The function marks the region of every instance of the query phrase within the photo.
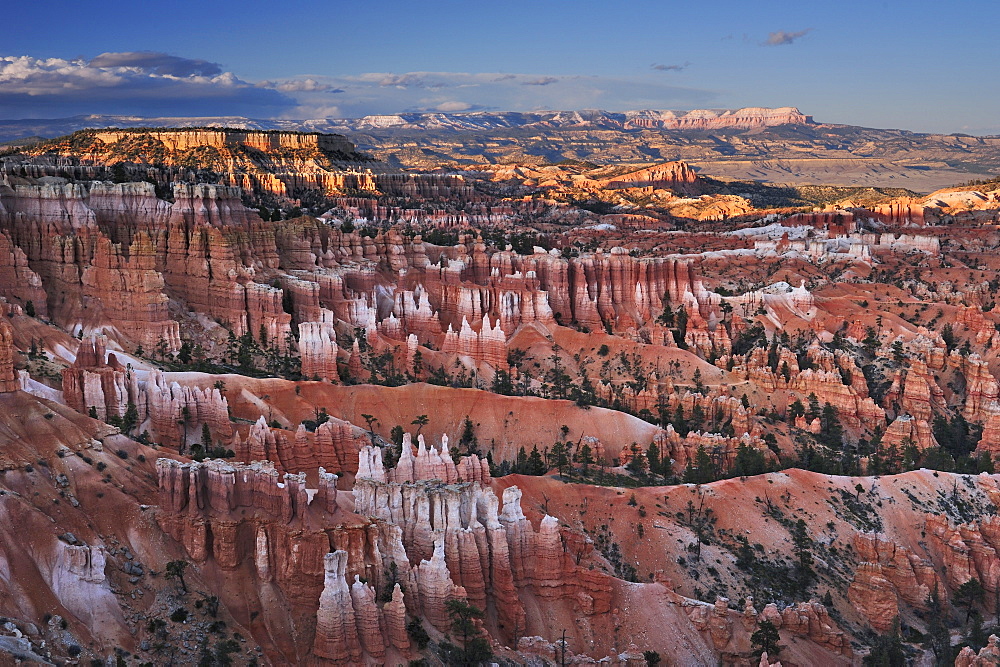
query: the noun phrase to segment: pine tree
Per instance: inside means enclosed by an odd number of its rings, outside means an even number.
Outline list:
[[[783,648],[779,643],[780,637],[778,630],[772,622],[765,620],[760,622],[758,628],[751,636],[751,642],[754,648],[753,654],[755,658],[759,658],[765,651],[770,659],[775,659]]]
[[[814,562],[813,556],[810,548],[811,542],[806,529],[806,525],[804,519],[798,519],[791,531],[792,535],[794,553],[798,561],[797,565],[797,569],[799,580],[799,585],[802,592],[807,590],[814,575],[812,566]]]
[[[951,644],[949,628],[943,623],[943,607],[939,594],[937,586],[935,587],[926,600],[928,624],[923,644],[925,648],[930,648],[937,658],[937,664],[946,664],[951,657]]]
[[[473,423],[467,414],[463,423],[463,430],[459,442],[459,446],[468,454],[479,454],[477,437],[476,437]]]
[[[569,464],[569,457],[565,443],[558,441],[553,446],[550,452],[550,460],[553,466],[557,468],[561,477],[564,473],[565,469]]]
[[[659,448],[655,442],[652,442],[647,449],[646,456],[649,472],[654,475],[662,475],[662,471]]]
[[[528,474],[528,456],[523,446],[519,448],[513,470],[514,474]]]
[[[526,474],[536,476],[541,476],[546,474],[547,468],[543,461],[537,446],[535,446],[528,457]]]

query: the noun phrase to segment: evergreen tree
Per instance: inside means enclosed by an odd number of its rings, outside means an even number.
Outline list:
[[[452,630],[461,640],[461,645],[457,646],[449,641],[443,641],[439,646],[439,655],[444,663],[449,666],[462,667],[481,664],[490,660],[492,653],[489,643],[485,637],[481,636],[474,620],[484,618],[484,612],[465,600],[457,599],[447,600],[446,607],[452,622]]]
[[[585,477],[589,474],[589,466],[594,463],[592,456],[592,450],[588,443],[583,443],[579,450],[576,457],[577,462],[581,464],[582,468],[582,472]]]
[[[659,449],[655,441],[648,446],[646,454],[646,459],[650,474],[655,475],[663,475]]]
[[[783,648],[779,643],[780,637],[778,630],[771,621],[765,620],[760,622],[758,628],[751,636],[751,642],[754,648],[753,653],[754,657],[758,659],[765,651],[768,655],[768,659],[775,659]]]
[[[684,475],[684,483],[704,484],[715,481],[717,478],[715,466],[704,445],[700,445],[697,451],[694,461],[689,463]]]
[[[928,609],[928,625],[923,644],[925,648],[931,649],[937,659],[937,665],[947,664],[951,657],[951,643],[949,630],[943,621],[944,611],[936,585],[929,595],[926,602]]]
[[[396,447],[401,447],[403,442],[404,430],[402,426],[397,424],[391,429],[390,434],[390,439]]]
[[[128,401],[126,411],[122,419],[122,432],[129,435],[136,426],[138,421],[138,412],[135,403]]]
[[[547,468],[536,445],[528,457],[525,474],[536,476],[541,476],[546,474]]]
[[[693,408],[689,425],[689,429],[693,431],[703,431],[705,424],[705,416],[704,411],[700,404],[696,403]]]
[[[415,419],[411,421],[411,425],[417,426],[416,434],[419,435],[423,427],[429,423],[429,418],[427,414],[423,414],[416,417]]]
[[[818,399],[815,393],[810,393],[808,397],[807,396],[809,406],[807,416],[810,421],[821,416],[821,411]]]
[[[969,624],[969,629],[966,635],[966,640],[973,649],[973,650],[978,651],[986,645],[987,637],[983,625],[983,618],[981,613],[977,610],[973,610]]]
[[[191,360],[192,344],[187,341],[183,341],[176,357],[179,363],[186,365],[190,364]]]
[[[564,474],[564,470],[569,464],[569,458],[567,454],[566,444],[560,441],[554,444],[550,453],[552,464],[558,469],[560,477]]]
[[[907,663],[900,634],[899,621],[897,617],[890,634],[877,637],[868,656],[864,658],[863,664],[872,667],[905,667]]]
[[[811,542],[806,529],[806,522],[802,519],[798,519],[791,531],[793,543],[793,551],[798,562],[796,567],[798,575],[800,589],[803,593],[806,592],[814,575],[812,567],[814,560],[810,548]]]
[[[821,439],[822,443],[831,448],[838,449],[843,446],[842,435],[842,427],[836,409],[828,401],[823,407],[820,418],[821,428]]]
[[[686,421],[683,407],[681,403],[677,405],[672,423],[676,432],[682,437],[685,437],[690,432]]]
[[[463,430],[459,442],[460,447],[466,454],[477,454],[479,453],[477,436],[475,434],[474,425],[467,414],[463,423]]]
[[[184,573],[189,564],[187,561],[181,560],[168,561],[164,577],[168,579],[177,578],[181,585],[183,591],[186,595],[188,591],[184,577]]]
[[[528,474],[528,456],[523,445],[518,451],[513,469],[514,474]]]
[[[646,470],[646,466],[647,464],[645,455],[642,452],[637,443],[632,443],[630,450],[631,457],[626,467],[628,471],[634,474],[640,474]]]
[[[738,446],[731,473],[732,475],[741,477],[757,475],[767,472],[767,465],[763,453],[745,443],[741,442]]]
[[[956,606],[960,606],[965,607],[967,612],[965,621],[967,624],[974,608],[983,602],[985,595],[985,590],[982,584],[977,578],[973,577],[961,585],[955,592],[953,600]]]

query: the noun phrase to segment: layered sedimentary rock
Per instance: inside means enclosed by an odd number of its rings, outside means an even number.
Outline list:
[[[863,424],[867,427],[873,427],[884,422],[885,411],[874,403],[869,397],[859,397],[853,386],[843,384],[843,377],[839,371],[819,371],[808,369],[798,374],[791,385],[804,395],[815,394],[821,404],[829,403],[837,410],[837,414],[846,425],[856,427]]]
[[[686,162],[668,162],[598,181],[597,186],[613,189],[628,188],[654,188],[687,189],[698,180],[695,172]]]
[[[450,477],[450,471],[441,465],[432,450],[419,449],[416,457],[406,458],[407,442],[398,467],[385,474],[377,450],[368,447],[361,454],[362,462],[355,487],[356,511],[403,527],[402,539],[409,557],[423,560],[416,569],[421,602],[431,624],[443,630],[449,622],[440,604],[452,585],[461,588],[461,595],[478,606],[494,600],[504,628],[525,627],[525,613],[516,591],[525,586],[541,597],[571,604],[577,612],[586,615],[605,613],[609,609],[610,591],[603,576],[578,567],[564,546],[557,520],[546,516],[536,532],[520,510],[520,491],[514,487],[504,490],[502,511],[497,496],[479,481],[445,484],[438,480]],[[485,462],[468,456],[456,470],[483,480]]]
[[[884,535],[869,533],[857,535],[854,540],[854,547],[860,562],[848,592],[848,598],[862,613],[873,627],[883,633],[890,628],[900,612],[900,603],[904,602],[919,609],[925,609],[930,594],[940,583],[932,563],[921,558],[905,547],[896,544]]]
[[[259,461],[271,461],[281,472],[314,471],[321,467],[331,471],[354,473],[358,471],[359,459],[358,453],[368,442],[368,436],[363,430],[339,419],[331,418],[319,425],[311,432],[301,423],[294,433],[269,427],[262,415],[251,428],[245,440],[237,437],[233,447],[237,460],[246,462]]]
[[[930,421],[935,408],[941,409],[945,408],[944,392],[938,385],[928,368],[927,364],[920,360],[912,360],[910,368],[905,371],[897,371],[883,404],[898,413],[903,412],[923,421]]]
[[[682,437],[670,423],[662,432],[657,434],[654,440],[663,456],[668,457],[674,461],[674,466],[679,470],[695,461],[699,447],[711,452],[717,463],[725,469],[729,468],[735,459],[739,447],[743,445],[762,452],[766,458],[770,456],[763,440],[746,432],[738,437],[731,437],[716,433],[706,433],[692,430]],[[631,459],[631,450],[627,446],[619,455],[619,461],[625,466]]]
[[[95,142],[109,146],[108,150],[113,150],[113,145],[128,139],[148,137],[160,143],[169,151],[182,151],[187,149],[208,147],[219,148],[246,146],[265,152],[286,149],[315,149],[319,150],[353,152],[353,145],[340,135],[330,134],[290,132],[266,132],[244,131],[233,129],[173,129],[169,130],[106,130],[93,133],[95,144],[94,150],[102,150]]]
[[[135,420],[133,427],[137,433],[147,431],[154,440],[166,445],[183,449],[188,442],[200,440],[207,424],[214,442],[228,443],[234,432],[229,416],[228,403],[218,388],[200,388],[171,381],[160,371],[139,372],[120,363],[114,353],[108,353],[106,336],[94,336],[81,342],[73,365],[62,370],[63,392],[67,405],[84,414],[93,412],[100,420],[125,417],[131,406],[135,408]]]
[[[875,217],[879,220],[890,224],[903,225],[916,225],[921,226],[925,224],[928,211],[924,204],[911,198],[901,198],[888,203],[875,205],[872,209]]]
[[[99,419],[106,420],[109,416],[120,417],[124,415],[129,402],[135,403],[134,399],[138,393],[136,377],[120,364],[113,353],[108,355],[106,348],[107,342],[105,336],[96,336],[80,342],[74,365],[63,370],[63,391],[67,404],[79,412],[88,413],[93,409]]]
[[[464,317],[459,331],[453,331],[449,325],[441,349],[443,353],[470,357],[490,365],[495,369],[506,368],[506,338],[499,323],[494,327],[490,326],[489,316],[483,315],[480,331],[475,332]]]
[[[170,318],[168,311],[168,298],[164,292],[165,283],[162,276],[155,268],[159,261],[156,248],[146,232],[141,232],[135,236],[126,256],[120,246],[105,238],[99,238],[91,263],[82,273],[83,295],[99,303],[105,317],[120,331],[149,350],[156,348],[162,340],[163,350],[175,353],[181,346],[179,324]]]
[[[30,302],[37,315],[41,317],[47,317],[47,299],[40,277],[29,267],[27,257],[22,249],[14,245],[6,234],[0,232],[0,297],[12,302],[20,303],[26,306]]]
[[[973,522],[956,525],[951,524],[946,516],[925,515],[924,529],[944,571],[944,579],[950,588],[956,588],[973,578],[978,579],[987,591],[996,592],[1000,589],[1000,555],[997,551],[1000,546],[1000,519],[994,516],[987,516]]]
[[[969,646],[963,647],[955,661],[955,667],[986,667],[1000,663],[1000,639],[995,635],[990,635],[987,646],[985,646],[977,653]]]
[[[695,110],[684,112],[662,111],[651,111],[631,112],[627,126],[650,128],[708,130],[726,128],[756,128],[788,124],[808,124],[812,122],[812,118],[801,113],[798,109],[793,107],[769,108],[748,107],[736,110]]]
[[[962,358],[962,371],[966,381],[966,399],[962,414],[968,421],[982,421],[989,413],[992,406],[1000,397],[1000,386],[991,372],[987,363],[977,354]],[[990,325],[991,333],[995,333],[995,329]]]
[[[890,424],[883,435],[882,442],[882,447],[887,448],[895,446],[900,453],[908,446],[912,445],[922,450],[937,446],[930,424],[925,420],[916,419],[906,414],[897,416]]]
[[[200,441],[206,424],[215,444],[227,444],[235,431],[229,417],[228,401],[218,387],[202,388],[182,384],[170,380],[161,371],[152,371],[147,374],[145,383],[137,383],[133,402],[146,410],[140,410],[140,421],[146,414],[149,419],[149,432],[164,444],[184,448],[189,444]]]
[[[313,648],[315,655],[335,663],[346,664],[357,664],[361,659],[362,653],[351,590],[346,580],[347,553],[343,550],[327,554],[324,558],[325,579],[316,617],[316,633]]]
[[[339,381],[339,375],[337,367],[338,349],[335,330],[333,324],[324,322],[304,322],[299,325],[299,334],[298,347],[301,359],[301,370],[303,377],[310,379],[318,379],[324,381]]]
[[[17,374],[14,369],[14,358],[15,350],[13,338],[13,331],[10,325],[4,321],[0,320],[0,393],[12,392],[20,389],[20,383]]]

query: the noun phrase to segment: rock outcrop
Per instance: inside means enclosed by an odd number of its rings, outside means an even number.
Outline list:
[[[12,392],[20,389],[20,382],[17,374],[14,369],[14,358],[15,350],[13,338],[13,331],[10,325],[0,319],[0,393]]]
[[[940,583],[932,563],[919,557],[908,549],[894,543],[884,535],[870,533],[857,535],[854,540],[854,548],[860,561],[853,580],[848,590],[848,598],[865,617],[874,628],[881,632],[887,631],[900,614],[902,602],[919,609],[925,609],[929,595]]]

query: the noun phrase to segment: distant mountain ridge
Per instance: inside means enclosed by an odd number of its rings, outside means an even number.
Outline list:
[[[148,117],[117,115],[84,115],[59,119],[0,120],[0,143],[32,136],[54,137],[89,128],[179,127],[224,127],[248,130],[278,130],[335,133],[339,132],[398,129],[412,130],[416,129],[474,131],[537,126],[547,128],[587,127],[613,129],[666,129],[673,130],[748,129],[786,125],[814,125],[813,117],[803,114],[795,107],[768,108],[749,107],[740,109],[707,109],[684,111],[647,109],[619,112],[599,110],[514,112],[414,113],[371,115],[353,119],[306,119],[302,120],[256,119],[238,116],[216,117]]]
[[[794,107],[769,108],[753,107],[735,110],[717,109],[687,111],[645,110],[614,112],[595,110],[510,112],[416,113],[372,115],[354,119],[256,119],[244,117],[192,117],[82,116],[60,119],[0,121],[0,143],[27,137],[59,137],[84,128],[195,128],[202,127],[331,133],[342,134],[363,153],[371,155],[393,168],[428,170],[483,164],[525,164],[538,166],[570,160],[601,165],[634,164],[685,161],[700,173],[724,178],[788,184],[814,184],[859,187],[898,187],[926,193],[956,183],[993,178],[1000,170],[1000,137],[930,134],[897,129],[881,129],[817,122]]]
[[[329,121],[341,124],[342,129],[357,131],[372,129],[451,129],[463,131],[539,126],[549,128],[589,127],[615,129],[646,129],[653,128],[675,130],[695,129],[700,130],[730,128],[748,129],[783,125],[814,124],[813,119],[793,107],[769,108],[752,107],[734,110],[726,109],[709,109],[686,111],[660,110],[637,110],[621,112],[611,112],[600,110],[518,112],[412,113],[386,115],[371,115],[352,120]]]

